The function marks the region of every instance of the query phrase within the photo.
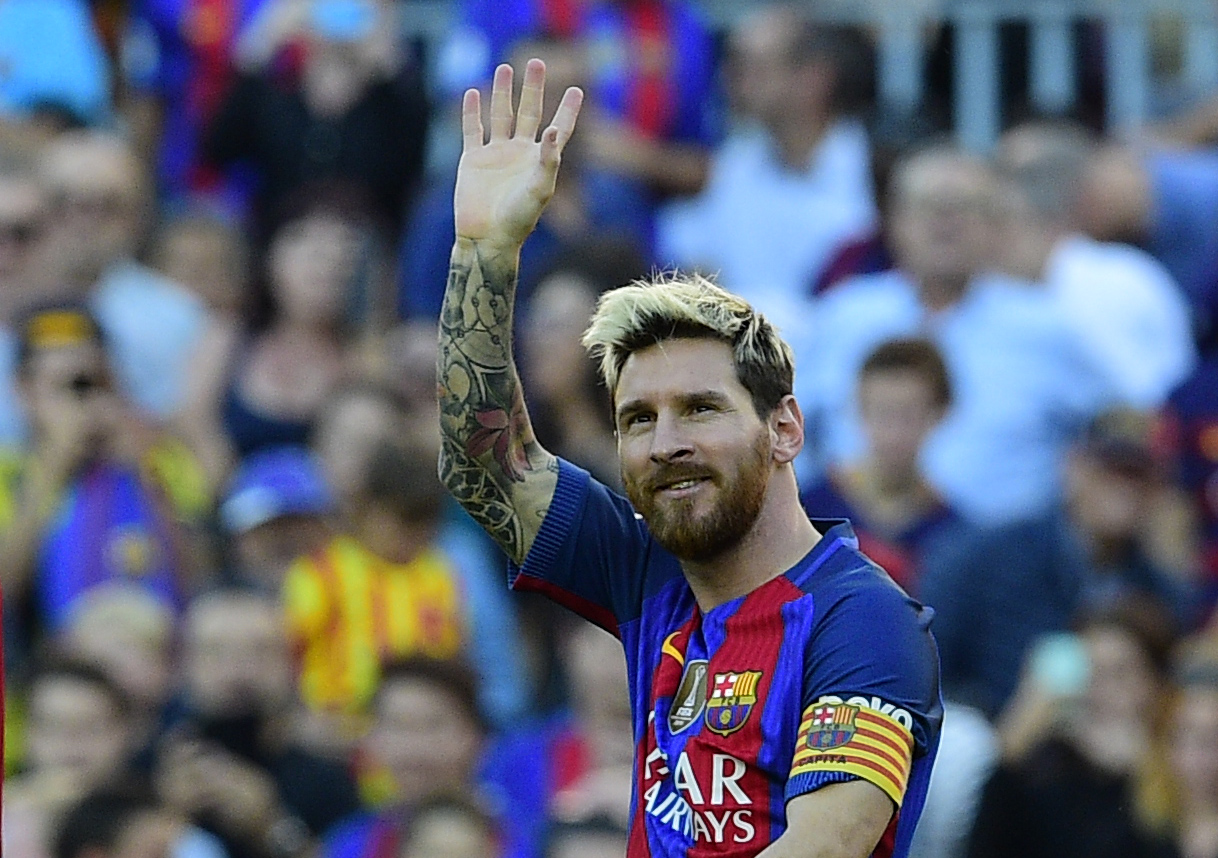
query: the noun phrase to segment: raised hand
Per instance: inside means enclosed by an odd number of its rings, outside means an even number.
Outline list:
[[[545,65],[540,59],[527,62],[519,109],[513,113],[512,94],[513,71],[510,65],[500,65],[495,71],[491,100],[489,142],[485,142],[479,91],[473,88],[465,93],[463,103],[463,152],[458,170],[454,207],[457,237],[508,247],[519,246],[533,229],[553,193],[562,152],[573,131],[583,98],[582,91],[572,86],[565,93],[552,121],[538,139],[545,83]]]

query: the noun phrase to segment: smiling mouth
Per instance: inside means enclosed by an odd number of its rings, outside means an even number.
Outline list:
[[[682,492],[693,488],[710,479],[704,476],[690,477],[671,482],[664,483],[658,486],[656,492]]]

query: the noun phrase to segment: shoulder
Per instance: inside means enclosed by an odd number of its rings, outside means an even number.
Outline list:
[[[184,322],[202,327],[207,315],[202,302],[186,288],[142,264],[128,260],[107,272],[99,283],[94,294],[94,303],[99,314],[113,318],[116,314],[136,308],[144,325]]]
[[[818,302],[821,306],[829,308],[863,302],[869,302],[882,305],[887,304],[904,303],[916,300],[916,293],[913,285],[905,274],[894,269],[878,273],[856,276],[843,281],[821,297]]]

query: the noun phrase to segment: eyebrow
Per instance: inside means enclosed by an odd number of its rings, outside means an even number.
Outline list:
[[[707,403],[719,405],[729,404],[729,396],[720,391],[706,389],[681,394],[677,398],[677,402],[682,405],[688,405],[698,403]],[[619,405],[616,412],[616,416],[619,420],[625,415],[647,409],[650,404],[649,400],[641,398],[635,398]]]

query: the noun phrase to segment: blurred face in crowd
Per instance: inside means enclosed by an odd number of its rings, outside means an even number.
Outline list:
[[[494,838],[485,821],[456,807],[434,810],[412,821],[409,838],[398,858],[491,858],[498,854]]]
[[[827,63],[808,58],[801,61],[796,57],[794,41],[803,28],[798,15],[789,9],[768,9],[752,15],[732,34],[727,68],[734,108],[745,117],[754,119],[769,127],[783,126],[795,118],[806,120],[808,112],[821,113],[828,111],[832,80],[832,70]]]
[[[935,401],[935,395],[927,379],[914,370],[888,370],[866,373],[860,381],[858,392],[860,414],[870,456],[882,473],[905,474],[916,469],[919,454],[926,438],[943,417],[943,407]]]
[[[354,278],[359,239],[357,230],[342,218],[329,214],[317,213],[285,224],[275,236],[270,251],[270,261],[273,293],[278,313],[284,318],[300,324],[328,326],[338,325],[343,316],[348,289]]]
[[[891,213],[893,243],[899,265],[920,280],[947,280],[965,282],[989,263],[993,254],[995,197],[993,179],[984,164],[968,157],[945,153],[928,153],[915,158],[897,170],[893,183]]]
[[[625,725],[628,735],[631,721],[625,659],[620,644],[612,635],[589,623],[581,623],[572,629],[563,651],[570,678],[574,703],[581,717],[602,722],[617,722]]]
[[[145,209],[148,205],[146,177],[133,153],[119,139],[97,134],[67,134],[50,144],[42,162],[42,180],[52,209],[43,262],[58,272],[65,282],[88,287],[112,264],[134,254],[140,241]]]
[[[0,300],[9,306],[21,303],[21,291],[28,288],[35,247],[46,225],[47,211],[45,196],[32,177],[9,176],[0,176]]]
[[[1086,630],[1082,636],[1089,663],[1089,677],[1084,696],[1085,717],[1096,721],[1151,722],[1161,688],[1158,674],[1152,661],[1135,635],[1117,626],[1098,625]]]
[[[368,392],[360,391],[333,401],[325,408],[316,428],[313,447],[321,463],[328,484],[343,505],[349,506],[362,490],[365,474],[372,454],[382,442],[395,436],[401,429],[402,414],[388,402]]]
[[[1079,452],[1072,457],[1067,468],[1067,495],[1073,519],[1092,538],[1109,542],[1122,542],[1134,539],[1141,530],[1153,492],[1153,478],[1148,472],[1108,460],[1091,452]]]
[[[97,666],[119,686],[133,703],[150,713],[158,712],[171,693],[173,663],[172,652],[174,617],[169,606],[134,585],[117,585],[96,588],[85,596],[75,611],[67,631],[67,648],[76,659]]]
[[[79,427],[79,435],[90,456],[99,455],[114,432],[122,409],[121,402],[115,390],[107,359],[100,345],[92,341],[81,344],[38,348],[34,349],[22,374],[21,389],[24,403],[36,437],[45,437],[52,431],[66,432],[70,427]]]
[[[304,77],[306,100],[315,112],[326,114],[342,113],[348,108],[379,67],[383,68],[390,64],[397,48],[394,40],[396,29],[385,0],[309,0],[308,26],[305,35],[306,44]]]
[[[31,770],[42,773],[53,772],[71,777],[72,784],[87,789],[98,785],[122,770],[127,761],[131,744],[131,730],[117,703],[106,689],[93,682],[70,676],[48,675],[34,682],[29,699],[28,761]]]
[[[187,616],[183,656],[186,683],[192,703],[205,715],[217,717],[272,712],[292,698],[292,677],[289,653],[281,616],[276,604],[271,598],[245,593],[204,596],[194,602]]]
[[[409,804],[434,791],[462,791],[470,786],[481,745],[479,726],[464,712],[463,704],[444,688],[423,678],[399,678],[388,680],[377,695],[375,725],[368,739],[370,753],[392,773],[402,802]]]
[[[565,399],[585,396],[589,375],[596,371],[580,340],[595,307],[596,298],[590,284],[574,274],[558,273],[539,284],[532,299],[523,337],[522,350],[530,392],[541,401],[556,403]]]
[[[323,544],[332,533],[322,517],[307,515],[284,515],[233,536],[232,544],[238,569],[243,580],[270,594],[277,594],[282,586],[283,580],[294,561]]]
[[[160,237],[153,255],[156,268],[169,278],[185,286],[196,294],[208,307],[221,312],[236,312],[240,310],[247,283],[245,251],[235,230],[202,221],[185,221],[169,226]]]
[[[1170,762],[1182,792],[1191,800],[1218,804],[1218,686],[1193,685],[1183,688],[1177,701],[1170,733]]]

